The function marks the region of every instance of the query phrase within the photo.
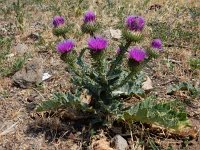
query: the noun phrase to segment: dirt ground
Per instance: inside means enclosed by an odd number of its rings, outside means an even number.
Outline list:
[[[145,30],[146,34],[152,34],[152,36],[161,36],[164,40],[164,52],[160,58],[152,61],[148,67],[144,69],[153,82],[154,89],[148,95],[156,95],[159,100],[176,99],[184,103],[190,120],[197,131],[200,129],[200,97],[192,95],[190,91],[186,91],[178,90],[172,94],[167,94],[167,88],[171,85],[183,82],[191,83],[195,87],[200,88],[200,70],[191,68],[190,59],[200,59],[199,46],[199,26],[200,3],[196,0],[190,0],[186,1],[182,0],[152,0],[143,2],[138,0],[128,0],[125,2],[118,1],[88,0],[81,3],[77,1],[63,0],[59,1],[53,0],[40,0],[20,1],[22,5],[18,12],[14,8],[13,4],[14,0],[0,0],[0,6],[2,9],[0,12],[0,36],[1,34],[0,56],[0,150],[27,150],[32,149],[49,150],[53,149],[66,150],[93,149],[91,143],[99,136],[89,137],[86,132],[90,129],[87,124],[80,122],[63,119],[61,119],[56,115],[49,117],[48,113],[35,113],[35,108],[40,102],[48,99],[56,92],[67,92],[70,88],[70,76],[65,70],[65,65],[60,59],[55,49],[55,45],[59,39],[52,34],[52,18],[60,13],[66,18],[66,22],[70,24],[74,23],[72,28],[69,33],[69,37],[76,39],[77,49],[86,44],[87,35],[82,35],[80,28],[83,13],[89,9],[94,10],[102,26],[102,30],[98,33],[105,35],[108,28],[117,28],[121,19],[130,14],[136,14],[144,16],[147,26]],[[13,84],[12,76],[15,72],[17,67],[13,68],[12,65],[16,63],[17,58],[21,58],[28,54],[28,57],[22,66],[26,64],[26,61],[36,58],[42,58],[42,64],[45,72],[49,73],[52,76],[40,85],[23,89]],[[154,140],[156,145],[160,145],[161,149],[183,149],[200,150],[200,139],[198,136],[193,139],[184,139],[177,137],[162,137],[152,132],[149,138]],[[134,144],[136,149],[159,149],[154,147],[145,147],[136,135],[133,142],[130,137],[126,138],[134,150]],[[25,53],[16,52],[15,48],[18,43],[22,43],[29,47]],[[114,47],[111,53],[114,53],[119,40],[113,40],[109,37],[109,44]],[[110,141],[108,130],[99,129],[97,135],[103,132]],[[23,19],[23,23],[20,23],[19,13]],[[143,44],[148,46],[149,38]],[[169,25],[170,32],[164,25]],[[156,32],[151,28],[156,27]],[[177,34],[172,35],[175,31]]]

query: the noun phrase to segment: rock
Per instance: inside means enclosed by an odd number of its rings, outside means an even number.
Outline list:
[[[102,34],[102,36],[108,39],[111,39],[111,35],[109,30],[104,30]]]
[[[112,38],[115,39],[120,39],[121,37],[121,33],[122,35],[121,30],[117,29],[117,30],[110,28],[110,33]]]
[[[34,58],[36,59],[31,60],[19,71],[14,74],[13,79],[14,83],[18,85],[22,88],[27,88],[31,86],[35,86],[37,84],[41,83],[42,81],[43,74],[42,59],[38,58]]]
[[[42,77],[42,81],[49,79],[52,75],[51,75],[48,73],[44,73]]]
[[[121,38],[121,30],[117,29],[117,30],[110,28],[110,29],[103,31],[102,35],[106,38],[109,39],[114,38],[112,39],[117,39],[117,40]]]
[[[9,58],[14,57],[16,55],[13,53],[11,53],[7,55],[4,57]]]
[[[119,135],[117,135],[113,137],[111,141],[111,142],[113,146],[116,150],[127,150],[128,148],[128,144],[126,140],[121,136]]]
[[[147,92],[148,92],[153,89],[152,83],[151,79],[147,76],[146,77],[146,81],[142,83],[142,89]]]
[[[17,54],[21,55],[25,54],[28,50],[29,49],[27,45],[22,43],[21,43],[17,44],[18,45],[14,48],[14,52]]]

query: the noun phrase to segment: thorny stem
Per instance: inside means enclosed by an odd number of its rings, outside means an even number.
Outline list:
[[[131,42],[129,40],[124,47],[122,44],[120,47],[121,52],[118,54],[116,58],[111,65],[109,72],[108,71],[107,76],[111,75],[118,65],[120,65],[122,61],[124,55],[129,46],[130,46]]]
[[[95,62],[93,66],[95,67],[95,69],[97,72],[99,76],[100,83],[99,84],[103,85],[101,86],[106,86],[107,84],[105,72],[104,67],[104,63],[103,62],[104,56],[102,55],[105,55],[101,52],[100,54],[93,54],[93,58]],[[95,57],[97,58],[94,58]]]
[[[67,38],[65,34],[62,34],[63,39],[66,39]]]
[[[97,83],[97,84],[101,84],[103,82],[99,81],[98,80],[98,79],[93,76],[90,72],[94,71],[90,69],[89,68],[86,63],[86,66],[84,62],[83,64],[82,58],[87,49],[89,50],[88,47],[86,47],[82,49],[77,60],[78,60],[78,65],[83,68],[83,74],[90,78],[90,80],[91,80]],[[101,63],[101,61],[99,62],[98,60],[97,64],[98,66],[101,66],[99,65],[98,64]],[[101,70],[99,69],[98,69],[96,70]]]
[[[75,63],[68,63],[70,67],[70,68],[77,76],[81,77],[82,76],[74,64]]]
[[[95,37],[94,32],[90,32],[90,36],[93,37]]]
[[[124,79],[120,84],[115,86],[111,88],[112,91],[117,89],[118,88],[122,86],[126,83],[127,83],[127,81],[131,78],[132,78],[135,73],[136,72],[132,71],[128,74],[128,76],[124,78]]]

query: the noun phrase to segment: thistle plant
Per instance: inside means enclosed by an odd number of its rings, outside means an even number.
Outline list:
[[[54,26],[54,30],[53,31],[56,36],[61,35],[65,40],[57,44],[57,50],[60,54],[60,58],[67,64],[67,71],[72,75],[71,78],[75,91],[70,91],[65,94],[55,94],[54,98],[44,102],[37,108],[37,111],[45,111],[52,110],[54,111],[60,108],[67,108],[72,107],[85,114],[89,113],[93,115],[92,119],[97,119],[102,122],[109,117],[131,123],[135,121],[139,121],[145,123],[157,124],[169,128],[178,129],[180,125],[189,125],[185,111],[174,105],[174,102],[158,103],[155,102],[153,97],[148,98],[140,103],[130,107],[125,106],[121,97],[123,95],[129,96],[135,93],[141,89],[141,82],[143,79],[142,70],[150,60],[157,58],[163,50],[161,39],[155,39],[147,46],[141,46],[140,42],[144,39],[143,30],[145,26],[145,21],[143,17],[139,16],[128,16],[125,20],[122,32],[122,38],[117,50],[117,53],[112,60],[107,60],[108,56],[106,54],[109,44],[108,40],[96,33],[99,27],[95,13],[91,11],[87,11],[83,16],[82,32],[90,36],[87,42],[87,46],[82,48],[79,54],[75,45],[72,39],[67,39],[63,35],[67,33],[58,28],[64,24],[64,18],[60,17],[55,17],[53,22]],[[83,103],[80,98],[81,93],[83,90],[87,90],[88,94],[92,96],[92,102],[88,104]],[[90,61],[85,62],[85,55],[90,54]],[[63,32],[57,32],[61,30]]]
[[[94,32],[96,32],[98,30],[99,26],[98,22],[96,20],[96,16],[94,12],[92,11],[89,11],[85,12],[83,19],[83,23],[84,22],[81,27],[83,32],[86,33],[88,33],[92,36],[94,36]]]
[[[52,23],[54,27],[53,30],[53,34],[59,37],[60,36],[61,36],[65,39],[66,38],[66,34],[68,30],[68,28],[69,27],[65,26],[65,21],[64,17],[60,16],[55,16],[53,19]]]

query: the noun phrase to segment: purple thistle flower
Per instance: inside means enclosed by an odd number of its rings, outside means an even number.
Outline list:
[[[145,21],[143,17],[139,16],[128,16],[126,20],[126,26],[127,26],[129,30],[134,31],[142,31],[144,27],[145,23]]]
[[[92,50],[94,52],[98,52],[104,50],[107,46],[108,43],[106,39],[100,36],[95,36],[97,37],[93,37],[88,40],[88,48]]]
[[[86,12],[85,12],[83,20],[85,23],[92,22],[96,20],[96,16],[94,12],[92,11],[88,11]]]
[[[156,49],[160,49],[161,51],[162,47],[162,41],[159,39],[154,39],[151,44],[152,47]]]
[[[120,54],[121,50],[120,48],[117,48],[116,53],[119,54]]]
[[[129,50],[129,59],[132,59],[138,62],[139,62],[143,61],[146,57],[146,52],[142,49],[138,47],[133,47],[133,48]]]
[[[54,27],[57,27],[63,24],[64,24],[64,17],[60,16],[55,16],[53,19],[53,23]]]
[[[59,43],[58,43],[56,47],[58,52],[63,53],[69,53],[71,50],[72,52],[72,50],[75,46],[74,42],[72,40],[68,39],[69,40],[65,40]]]

